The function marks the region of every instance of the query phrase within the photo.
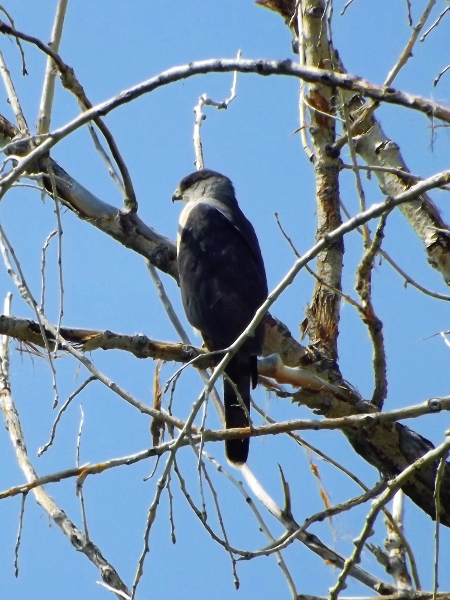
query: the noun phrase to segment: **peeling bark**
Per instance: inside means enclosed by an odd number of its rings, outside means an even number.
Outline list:
[[[432,267],[440,272],[446,284],[450,286],[450,235],[442,231],[449,229],[429,195],[424,194],[420,199],[407,203],[399,207],[401,212],[424,245],[428,261]],[[369,166],[394,168],[409,172],[398,145],[387,137],[379,123],[372,117],[365,132],[358,135],[355,139],[356,151]],[[391,173],[379,171],[372,171],[379,181],[381,192],[387,196],[393,196],[407,189],[411,184],[411,180]]]
[[[316,188],[316,206],[317,220],[316,239],[320,239],[341,224],[339,189],[339,160],[337,155],[329,152],[329,148],[335,141],[335,120],[331,117],[336,113],[335,105],[334,88],[320,84],[310,85],[307,100],[310,121],[309,131],[313,146],[313,159]],[[337,343],[340,306],[340,296],[329,288],[340,290],[343,264],[344,240],[340,240],[319,254],[317,261],[317,275],[325,284],[317,280],[311,304],[308,310],[304,328],[312,345],[318,348],[320,352],[332,360],[337,361],[338,355]],[[308,0],[299,6],[300,15],[298,21],[302,28],[301,37],[303,44],[299,51],[303,54],[306,66],[332,69],[336,62],[325,33],[324,8],[320,0]],[[336,379],[340,379],[339,372]]]

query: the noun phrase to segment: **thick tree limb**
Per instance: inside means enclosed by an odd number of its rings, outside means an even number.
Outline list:
[[[197,75],[202,75],[210,73],[237,72],[267,76],[273,75],[294,77],[310,83],[322,84],[332,88],[339,88],[353,92],[380,102],[384,102],[415,110],[435,119],[450,123],[450,108],[432,101],[388,87],[374,85],[357,76],[335,72],[320,68],[301,66],[288,59],[281,61],[238,59],[209,59],[171,68],[148,80],[126,90],[114,97],[87,110],[64,126],[52,132],[27,158],[20,167],[25,170],[42,155],[48,152],[53,146],[79,128],[100,116],[104,116],[113,110],[161,87]],[[4,178],[4,183],[11,184],[21,173],[12,173]]]
[[[178,280],[178,273],[176,263],[176,245],[169,239],[163,236],[147,225],[140,219],[136,212],[116,208],[102,201],[77,182],[53,160],[49,159],[53,173],[59,198],[80,218],[86,220],[108,235],[119,241],[123,245],[131,249],[145,257],[155,266]],[[50,177],[44,177],[43,182],[49,194],[53,195]],[[46,172],[45,165],[40,165],[40,172]]]
[[[307,102],[310,122],[309,130],[312,143],[312,162],[314,166],[316,193],[316,213],[317,217],[316,236],[317,240],[341,225],[339,186],[339,176],[340,168],[338,155],[329,152],[328,148],[335,142],[336,130],[333,116],[336,111],[334,89],[321,82],[318,82],[308,88]],[[308,308],[302,329],[308,336],[311,344],[319,349],[320,353],[336,363],[337,379],[341,379],[337,364],[338,352],[338,330],[340,314],[340,297],[344,248],[343,237],[331,244],[316,257],[317,278],[311,304]],[[298,5],[298,28],[300,32],[299,51],[301,62],[310,67],[333,67],[335,60],[325,34],[326,26],[323,18],[317,14],[315,0],[308,0]],[[301,94],[300,103],[304,99]]]
[[[85,352],[89,352],[99,349],[107,350],[112,349],[124,350],[131,353],[138,358],[148,358],[186,363],[190,361],[201,354],[203,350],[181,344],[172,344],[151,340],[144,335],[135,335],[131,336],[114,333],[110,331],[101,331],[64,327],[60,327],[60,334],[66,341],[80,348]],[[24,343],[46,348],[38,322],[30,320],[0,315],[0,334],[7,335]],[[200,359],[197,368],[209,367],[213,364],[213,360],[204,358],[202,366]],[[54,348],[54,337],[50,331],[46,331],[46,336],[52,351]]]
[[[441,273],[446,284],[450,285],[450,235],[444,232],[449,231],[449,226],[443,219],[439,211],[427,193],[410,203],[404,205],[399,208],[406,219],[423,243],[430,264]],[[387,136],[376,119],[372,116],[363,124],[358,129],[355,139],[356,151],[367,164],[376,167],[384,167],[409,171],[398,145]],[[377,178],[382,192],[386,195],[395,195],[409,187],[411,183],[409,179],[386,171],[373,170],[373,172]],[[364,100],[360,97],[356,97],[351,100],[349,107],[355,119],[364,104]]]

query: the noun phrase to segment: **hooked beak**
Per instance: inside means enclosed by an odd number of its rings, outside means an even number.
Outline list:
[[[183,195],[180,192],[179,188],[177,188],[172,196],[172,202],[179,201],[183,199]]]

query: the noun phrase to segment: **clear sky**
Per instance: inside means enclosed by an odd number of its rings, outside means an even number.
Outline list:
[[[69,4],[60,54],[74,69],[91,102],[98,103],[173,66],[208,58],[235,57],[240,48],[244,58],[292,59],[291,34],[279,16],[246,0],[151,2],[80,1]],[[315,242],[314,174],[298,138],[298,80],[239,75],[236,98],[226,112],[207,107],[202,131],[205,165],[231,177],[241,206],[257,231],[272,289],[292,265],[295,257],[276,225],[275,212],[301,254]],[[220,101],[229,96],[232,74],[200,76],[158,90],[112,112],[106,119],[129,167],[138,198],[141,219],[174,240],[180,208],[169,201],[180,179],[193,170],[193,108],[202,93]],[[64,325],[133,334],[139,332],[157,340],[178,341],[141,258],[65,210],[63,216]],[[29,452],[40,476],[74,466],[81,401],[85,416],[80,461],[92,463],[137,452],[151,446],[148,420],[96,382],[74,401],[60,423],[54,446],[39,460],[36,451],[48,440],[55,416],[50,368],[44,359],[14,352],[11,369],[12,389],[20,414]],[[374,305],[385,326],[390,390],[385,409],[406,406],[448,394],[450,350],[435,333],[450,328],[449,307],[410,288],[384,261],[377,266],[374,278]],[[17,498],[0,501],[0,591],[9,600],[36,598],[96,599],[109,594],[94,583],[101,578],[85,557],[77,553],[30,495],[27,499],[19,561],[20,577],[15,580],[13,562],[21,499]],[[223,599],[235,595],[229,557],[209,536],[187,505],[174,476],[172,487],[176,545],[171,544],[168,495],[164,492],[150,540],[151,549],[137,598]],[[156,465],[151,460],[91,477],[84,487],[90,536],[129,586],[133,582],[148,510],[164,460],[151,480],[143,482]],[[343,17],[341,0],[334,3],[333,40],[348,71],[381,85],[411,35],[403,0],[354,0]],[[251,440],[250,466],[279,504],[283,502],[278,462],[291,488],[294,514],[299,523],[323,507],[316,481],[311,472],[307,453],[279,435]],[[13,244],[35,296],[40,297],[42,245],[56,225],[52,201],[29,188],[19,188],[2,200],[0,219]],[[425,177],[448,167],[448,130],[439,127],[434,138],[426,116],[389,105],[376,112],[386,132],[400,147],[411,172]],[[433,79],[450,63],[448,14],[437,29],[414,48],[414,55],[393,84],[403,90],[450,104],[450,72],[433,88]],[[68,173],[103,200],[120,208],[121,198],[85,128],[56,145],[51,155]],[[343,306],[339,352],[342,375],[367,399],[372,393],[371,345],[365,328],[352,306]],[[384,247],[411,276],[429,289],[449,293],[439,274],[430,268],[420,242],[399,213],[389,217]],[[20,55],[13,40],[1,36],[0,43],[31,129],[36,124],[45,60],[39,51],[24,43],[28,76],[21,77]],[[96,366],[144,403],[151,403],[155,364],[114,350],[90,355]],[[249,510],[232,485],[211,470],[232,545],[254,551],[267,544]],[[240,599],[289,598],[289,591],[273,556],[239,563]],[[284,554],[299,593],[325,595],[339,573],[297,543]],[[418,562],[423,588],[432,588],[433,523],[407,500],[405,528]],[[20,31],[49,40],[56,1],[3,3]],[[303,436],[355,472],[370,487],[379,474],[356,455],[340,432],[309,432]],[[315,282],[303,271],[271,310],[297,336]],[[321,539],[347,557],[363,524],[367,507],[312,528]],[[313,456],[332,504],[360,494],[358,488],[335,469]],[[6,430],[0,429],[0,490],[23,482]],[[62,403],[87,376],[69,356],[57,359],[59,395]],[[274,419],[314,418],[310,412],[258,390],[255,397]],[[73,480],[48,486],[47,490],[81,529],[82,520]],[[184,419],[202,387],[196,373],[185,374],[175,396],[174,413]],[[49,248],[46,304],[48,318],[57,322],[59,296],[55,241]],[[344,291],[353,295],[354,270],[363,253],[360,236],[355,232],[346,239]],[[448,424],[447,413],[407,423],[437,445],[443,441]],[[74,97],[58,84],[52,126],[59,127],[80,113]],[[189,490],[196,502],[201,501],[194,454],[187,448],[180,455],[180,464]],[[4,270],[0,267],[0,297],[13,290],[13,315],[34,318]],[[353,215],[359,211],[353,176],[343,172],[340,195]],[[441,590],[449,589],[450,532],[442,530]],[[368,204],[383,200],[375,179],[363,180]],[[182,317],[178,286],[164,275],[165,288]],[[388,577],[367,551],[361,566],[388,581]],[[449,222],[448,197],[441,191],[432,196]],[[215,531],[220,532],[211,495],[207,493],[208,516]],[[344,595],[371,595],[369,590],[351,581]],[[211,444],[207,449],[224,464],[223,444]],[[427,2],[412,0],[414,23]],[[385,531],[380,520],[373,542],[382,545]],[[3,92],[0,113],[14,120]],[[168,363],[160,376],[164,383],[177,367]],[[279,524],[267,517],[274,536],[284,533]],[[218,420],[210,408],[207,425],[217,428]],[[446,4],[438,3],[430,20],[431,24]],[[202,341],[188,328],[196,344]]]

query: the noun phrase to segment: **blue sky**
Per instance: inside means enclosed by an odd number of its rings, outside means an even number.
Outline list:
[[[207,58],[234,57],[240,48],[245,58],[293,59],[290,33],[279,16],[243,0],[132,3],[80,0],[69,5],[61,49],[62,58],[73,67],[90,100],[96,104],[172,66]],[[236,99],[225,112],[207,108],[202,133],[206,166],[224,173],[233,180],[242,209],[255,226],[266,264],[270,288],[274,288],[295,260],[274,219],[275,211],[300,253],[313,245],[315,228],[314,173],[298,139],[298,80],[239,75]],[[140,218],[165,235],[174,239],[180,207],[169,200],[180,179],[193,170],[193,107],[203,92],[220,101],[229,95],[232,74],[199,76],[161,89],[115,111],[106,118],[130,170],[138,197]],[[143,259],[66,211],[63,215],[64,325],[134,334],[139,331],[157,340],[178,341],[146,271]],[[150,446],[149,421],[98,383],[90,385],[63,417],[54,446],[39,460],[35,451],[47,441],[54,418],[50,370],[44,360],[14,353],[11,370],[12,385],[30,455],[40,475],[73,466],[82,401],[85,418],[80,460],[91,463],[140,451]],[[435,333],[450,328],[448,306],[403,285],[401,277],[384,262],[375,267],[373,303],[385,327],[389,380],[388,410],[448,394],[449,350]],[[30,496],[27,500],[18,579],[14,579],[13,558],[20,506],[18,497],[0,502],[1,589],[12,600],[28,596],[96,599],[109,594],[95,584],[100,576],[84,556],[78,554]],[[163,497],[150,542],[151,549],[137,597],[227,598],[235,594],[228,555],[211,540],[185,502],[175,478],[172,485],[177,544],[171,544],[167,493]],[[147,461],[91,477],[84,487],[91,538],[129,586],[133,580],[148,509],[162,465],[153,479],[143,482],[155,464]],[[356,0],[341,18],[342,1],[334,3],[333,40],[348,71],[381,85],[410,36],[405,2]],[[305,452],[280,436],[252,440],[250,466],[277,501],[283,503],[278,463],[282,465],[293,494],[293,511],[299,522],[323,507]],[[0,209],[0,219],[15,248],[33,292],[39,298],[41,247],[55,224],[52,202],[29,188],[18,188],[6,196]],[[448,130],[440,128],[433,142],[427,117],[390,105],[376,112],[387,134],[399,144],[411,172],[425,177],[448,167]],[[433,79],[450,61],[448,46],[450,21],[444,20],[424,43],[418,43],[411,59],[393,85],[448,105],[450,93],[450,73],[433,89]],[[105,201],[119,207],[122,200],[84,128],[57,145],[51,155],[77,180]],[[343,305],[339,347],[341,372],[367,399],[372,393],[371,347],[365,327],[352,307]],[[385,248],[413,278],[432,290],[449,293],[439,274],[430,268],[420,242],[398,212],[388,220]],[[19,53],[11,40],[2,36],[0,43],[30,126],[36,124],[45,60],[35,48],[24,44],[29,77],[21,78]],[[96,366],[142,401],[152,403],[154,364],[114,351],[90,355]],[[257,550],[266,544],[245,504],[224,478],[210,471],[220,495],[228,532],[235,547]],[[274,556],[237,564],[241,583],[239,599],[290,597]],[[299,593],[324,595],[339,574],[298,543],[284,554]],[[405,530],[416,555],[424,589],[431,589],[434,524],[407,500]],[[368,486],[376,482],[379,473],[356,456],[340,432],[309,432],[303,436],[355,472]],[[16,1],[4,4],[20,30],[48,41],[56,3]],[[273,307],[273,312],[297,335],[315,282],[304,271]],[[363,524],[366,507],[312,529],[327,543],[347,557]],[[360,491],[341,473],[315,458],[333,504],[357,495]],[[70,356],[57,359],[59,395],[63,402],[86,377]],[[310,412],[257,390],[256,398],[275,419],[313,418]],[[23,482],[6,432],[2,427],[0,489]],[[198,375],[185,373],[175,398],[175,414],[185,418],[202,387]],[[81,528],[80,509],[73,480],[46,489]],[[57,321],[59,301],[55,242],[49,249],[46,304],[48,318]],[[353,294],[354,270],[363,253],[360,236],[355,232],[346,238],[344,291]],[[438,445],[449,425],[446,413],[406,423]],[[75,99],[58,84],[52,126],[56,129],[79,113]],[[191,495],[199,501],[198,478],[193,453],[186,448],[179,459]],[[14,290],[13,314],[23,317],[34,317],[0,267],[0,296]],[[353,215],[359,210],[353,175],[342,173],[341,197]],[[368,204],[383,199],[374,178],[364,181]],[[182,316],[178,289],[173,281],[163,276],[168,294]],[[360,566],[388,579],[368,551]],[[449,222],[448,199],[443,191],[432,196]],[[448,564],[450,548],[448,531],[442,530],[442,565]],[[370,591],[351,581],[345,594],[369,595]],[[207,449],[224,463],[222,444],[213,444]],[[207,496],[208,516],[218,531],[212,499]],[[427,3],[411,2],[415,22]],[[373,541],[381,545],[385,532],[380,520]],[[12,114],[3,93],[0,112],[12,120]],[[442,568],[441,589],[450,589],[450,575]],[[274,536],[282,534],[282,528],[268,517]],[[166,380],[176,367],[167,364],[161,375]],[[219,422],[210,409],[208,425],[215,428]],[[446,5],[438,3],[430,23]]]

